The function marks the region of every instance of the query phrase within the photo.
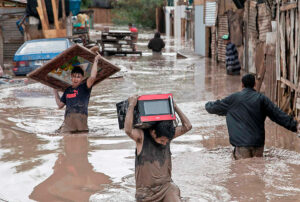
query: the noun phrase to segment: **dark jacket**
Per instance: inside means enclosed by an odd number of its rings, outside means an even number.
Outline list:
[[[149,41],[148,46],[149,49],[152,49],[152,51],[157,52],[161,52],[161,51],[165,46],[165,45],[164,41],[160,38],[160,34],[156,33],[154,38]]]
[[[232,94],[224,99],[206,103],[205,108],[209,113],[214,114],[226,116],[226,120],[229,134],[230,143],[234,146],[244,147],[248,147],[252,146],[257,147],[263,146],[265,141],[265,132],[264,123],[267,116],[273,121],[284,127],[289,130],[296,132],[297,130],[297,122],[293,118],[282,111],[265,96],[257,92],[253,89],[249,88],[242,89],[242,91]]]
[[[226,68],[228,71],[232,71],[232,72],[236,71],[240,71],[241,68],[238,56],[238,53],[236,47],[233,43],[228,43],[226,47]]]

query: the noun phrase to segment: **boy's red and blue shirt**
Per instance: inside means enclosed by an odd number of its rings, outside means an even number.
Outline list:
[[[88,115],[88,108],[89,100],[92,88],[88,88],[86,82],[82,83],[78,86],[79,87],[73,88],[71,86],[66,89],[62,97],[61,98],[61,102],[63,102],[66,106],[65,116],[70,113],[79,113]]]

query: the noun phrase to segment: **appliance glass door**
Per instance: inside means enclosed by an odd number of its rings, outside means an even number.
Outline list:
[[[158,115],[162,115],[171,114],[170,105],[169,100],[148,100],[143,102],[144,114],[146,116]]]

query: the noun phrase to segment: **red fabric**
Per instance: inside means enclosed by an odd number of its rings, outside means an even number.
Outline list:
[[[138,29],[135,27],[131,27],[130,30],[132,32],[138,32]]]

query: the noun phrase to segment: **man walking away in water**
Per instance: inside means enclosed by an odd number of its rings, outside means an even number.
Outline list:
[[[153,55],[159,55],[163,54],[161,52],[164,47],[165,47],[165,43],[164,42],[160,37],[160,33],[158,32],[156,32],[153,39],[150,40],[148,44],[148,48],[153,50],[152,51]]]
[[[298,122],[282,111],[264,95],[255,91],[255,76],[248,74],[242,77],[242,82],[243,90],[232,94],[225,98],[224,99],[206,103],[205,107],[208,113],[226,116],[226,120],[228,129],[230,143],[234,146],[234,150],[233,155],[235,159],[258,157],[262,157],[263,155],[265,139],[265,130],[264,125],[266,117],[268,117],[273,121],[289,130],[296,132],[299,127]]]
[[[60,110],[66,105],[65,118],[64,122],[62,126],[59,130],[63,133],[70,132],[81,132],[88,131],[87,119],[88,115],[88,105],[92,87],[96,79],[97,73],[97,68],[98,60],[102,57],[98,54],[95,58],[91,71],[91,75],[85,82],[81,82],[84,80],[84,72],[80,66],[75,66],[71,73],[72,86],[68,87],[61,98],[60,97],[57,90],[54,90],[55,98],[57,104]]]
[[[180,202],[180,190],[173,182],[171,176],[172,171],[170,145],[170,141],[182,135],[191,130],[192,126],[188,119],[174,102],[174,108],[178,115],[182,123],[182,126],[174,127],[173,121],[163,121],[157,122],[151,129],[139,129],[133,128],[133,115],[134,109],[137,103],[138,96],[129,97],[129,105],[125,120],[125,133],[136,142],[135,174],[136,184],[136,198],[137,202]]]

